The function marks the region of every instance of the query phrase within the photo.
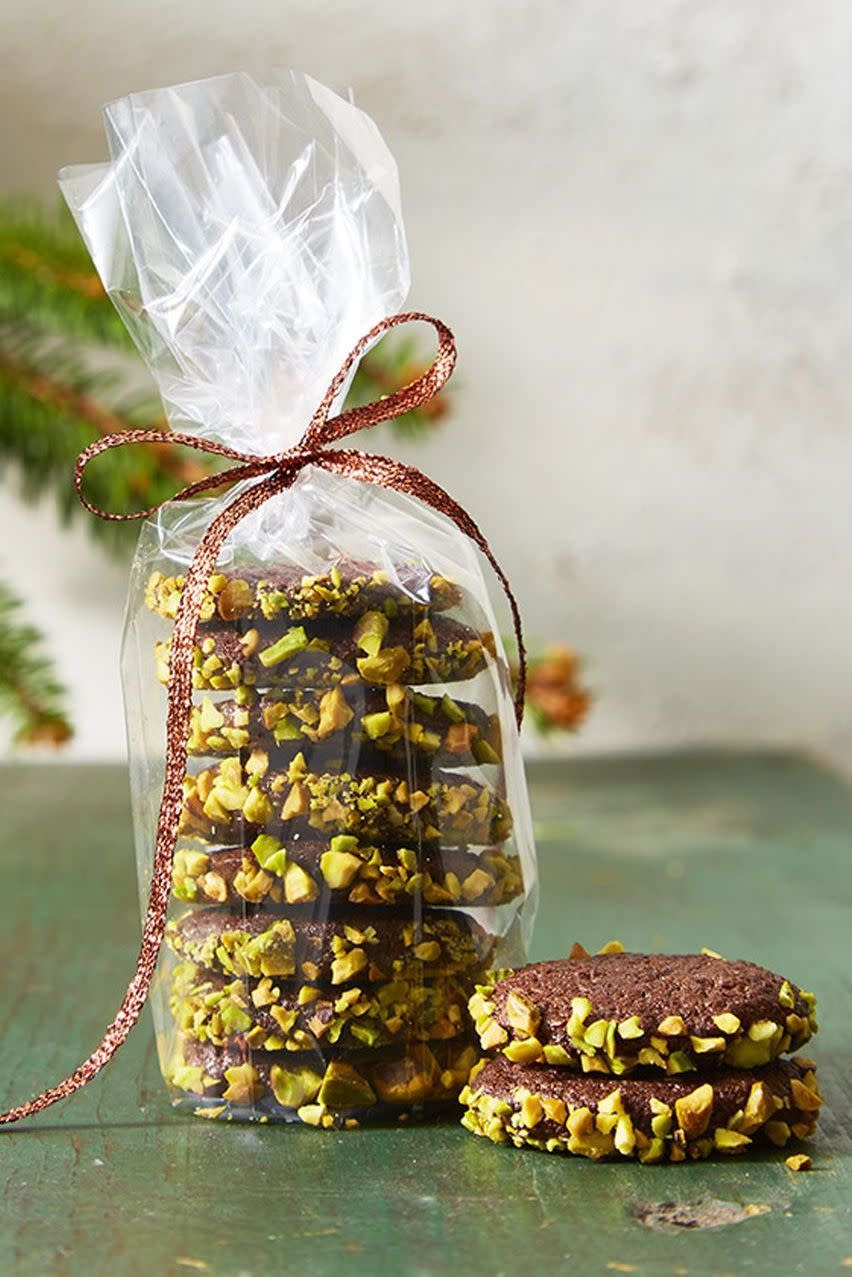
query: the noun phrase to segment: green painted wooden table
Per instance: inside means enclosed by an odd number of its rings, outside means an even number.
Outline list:
[[[600,1164],[496,1148],[449,1122],[342,1133],[219,1125],[174,1113],[164,1099],[147,1021],[102,1076],[81,1095],[19,1128],[0,1130],[0,1274],[258,1274],[432,1275],[632,1272],[659,1275],[836,1273],[852,1266],[849,1075],[852,1029],[850,1010],[852,790],[833,774],[792,755],[704,754],[539,766],[531,774],[544,891],[533,956],[564,954],[575,936],[593,947],[616,935],[630,947],[677,950],[711,947],[783,970],[818,994],[824,1027],[815,1045],[826,1102],[812,1173],[793,1175],[779,1153],[674,1168]],[[0,886],[4,910],[0,932],[0,1102],[5,1106],[58,1079],[92,1047],[118,1002],[134,958],[138,929],[125,774],[119,768],[8,767],[0,769],[4,811],[0,848]]]

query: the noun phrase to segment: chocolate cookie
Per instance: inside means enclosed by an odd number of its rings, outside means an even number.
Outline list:
[[[201,622],[288,618],[296,621],[331,615],[355,617],[374,609],[391,617],[447,610],[459,603],[462,595],[458,585],[420,565],[399,565],[393,573],[375,564],[343,558],[319,574],[306,574],[301,567],[284,565],[231,569],[211,576],[201,602]],[[166,619],[174,620],[184,583],[183,575],[167,576],[157,570],[150,575],[145,592],[146,607]]]
[[[292,904],[345,901],[357,905],[400,905],[418,896],[428,905],[498,905],[519,896],[524,888],[519,859],[492,847],[475,854],[456,848],[391,848],[362,844],[353,836],[342,835],[322,840],[313,838],[281,840],[261,833],[249,848],[212,846],[193,839],[176,848],[173,865],[173,892],[183,901],[227,904],[270,902]]]
[[[498,763],[502,754],[499,720],[479,707],[444,696],[428,696],[397,684],[381,688],[371,687],[360,681],[328,690],[304,689],[268,693],[261,697],[250,688],[239,688],[234,698],[215,702],[206,696],[192,711],[187,751],[194,756],[227,755],[257,747],[273,755],[278,761],[291,758],[302,749],[311,749],[310,759],[335,759],[348,770],[385,769],[389,763],[409,767],[413,762],[454,767]]]
[[[240,687],[329,689],[361,680],[372,685],[448,683],[470,679],[483,670],[496,651],[491,633],[481,633],[447,617],[388,620],[384,613],[368,612],[349,623],[344,620],[287,627],[209,628],[200,633],[194,652],[193,686],[197,689],[225,691]],[[169,640],[155,644],[157,677],[161,683],[168,683]]]
[[[270,977],[255,979],[213,975],[192,963],[183,963],[174,973],[170,1006],[174,1020],[186,1038],[220,1045],[239,1037],[253,1051],[300,1051],[324,1049],[326,1045],[365,1050],[407,1041],[456,1039],[466,1033],[465,988],[451,978],[430,982],[398,979],[328,992],[308,983],[297,987]]]
[[[455,1101],[477,1057],[473,1046],[457,1042],[412,1044],[404,1048],[329,1059],[315,1053],[297,1056],[289,1053],[247,1052],[234,1044],[220,1048],[209,1042],[184,1041],[180,1043],[168,1071],[168,1079],[177,1091],[205,1101],[205,1106],[196,1110],[200,1116],[229,1118],[233,1107],[251,1106],[260,1121],[280,1117],[295,1118],[315,1127],[357,1126],[357,1116],[367,1110],[382,1111],[414,1108]]]
[[[449,973],[474,973],[488,963],[496,939],[464,914],[431,913],[420,923],[379,912],[360,914],[357,923],[333,918],[322,921],[306,917],[278,916],[267,912],[245,916],[214,908],[191,911],[166,925],[166,942],[176,954],[212,972],[259,979],[265,976],[324,984],[334,989],[356,985],[361,987],[395,979],[432,979]]]
[[[313,830],[324,836],[347,834],[392,845],[427,842],[449,845],[488,845],[505,841],[513,828],[508,804],[493,789],[450,772],[434,771],[428,784],[412,789],[407,780],[391,775],[352,776],[349,772],[309,772],[303,755],[299,753],[286,770],[272,769],[268,754],[258,750],[246,760],[232,757],[185,780],[181,830],[182,834],[244,842],[246,828],[269,831],[282,838]]]
[[[471,1131],[494,1141],[597,1159],[627,1157],[646,1163],[704,1158],[714,1153],[741,1153],[758,1141],[781,1147],[792,1137],[805,1138],[813,1133],[821,1100],[812,1061],[781,1061],[753,1070],[720,1070],[698,1085],[699,1079],[644,1076],[625,1078],[615,1084],[612,1078],[584,1076],[557,1068],[513,1064],[499,1056],[478,1066],[459,1098],[468,1108],[461,1122]]]
[[[750,1068],[766,1064],[780,1054],[800,1048],[816,1029],[814,996],[749,961],[728,961],[707,953],[673,956],[612,952],[533,964],[477,991],[469,1006],[484,1049],[499,1048],[508,1059],[522,1064],[543,1062],[596,1072],[624,1074],[639,1066],[658,1068],[670,1074],[721,1067]]]

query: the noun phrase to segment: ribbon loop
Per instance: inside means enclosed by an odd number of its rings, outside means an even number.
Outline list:
[[[153,516],[165,503],[127,513],[106,512],[87,500],[81,487],[87,464],[105,451],[130,444],[174,443],[236,463],[184,487],[171,500],[181,501],[256,476],[260,481],[241,490],[215,515],[200,540],[187,570],[171,637],[165,774],[157,827],[155,853],[147,910],[136,968],[118,1012],[95,1051],[67,1078],[24,1104],[0,1114],[0,1125],[13,1123],[38,1112],[75,1092],[94,1078],[125,1041],[145,1005],[164,933],[171,887],[173,855],[182,805],[192,693],[193,650],[204,591],[227,537],[245,516],[291,485],[307,464],[314,464],[345,477],[385,486],[419,499],[449,519],[476,544],[493,568],[509,603],[518,650],[519,671],[515,696],[516,719],[520,728],[523,714],[526,664],[521,619],[509,582],[475,521],[446,492],[415,467],[390,458],[353,450],[330,449],[329,443],[422,406],[442,389],[455,367],[456,349],[452,332],[441,321],[418,311],[382,319],[358,342],[337,373],[298,445],[277,456],[256,456],[183,433],[146,430],[120,432],[103,437],[86,448],[77,459],[73,481],[80,501],[91,514],[114,523]],[[438,334],[438,350],[432,363],[420,377],[390,395],[332,417],[328,415],[354,364],[379,336],[396,326],[415,321],[429,322]]]
[[[392,316],[376,325],[360,340],[347,357],[328,389],[301,441],[303,447],[318,448],[356,432],[402,415],[421,406],[435,397],[447,382],[455,367],[457,352],[453,333],[441,320],[420,312],[411,312]],[[397,326],[416,321],[428,323],[437,331],[438,349],[432,364],[421,376],[389,395],[365,405],[346,410],[329,420],[328,414],[335,399],[340,392],[353,366],[381,335]]]

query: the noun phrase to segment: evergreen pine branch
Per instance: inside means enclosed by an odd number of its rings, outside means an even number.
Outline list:
[[[0,322],[15,323],[26,321],[32,327],[86,343],[112,346],[127,350],[132,349],[132,342],[122,321],[105,292],[70,213],[62,205],[51,215],[30,201],[0,201]]]
[[[20,618],[21,603],[0,581],[0,716],[11,720],[15,730],[14,740],[19,743],[60,745],[69,739],[72,733],[65,711],[65,690],[58,682],[49,659],[42,652],[42,635]]]
[[[176,490],[215,468],[168,441],[166,426],[150,397],[131,400],[124,395],[120,373],[94,373],[84,368],[65,342],[47,342],[22,331],[0,326],[0,471],[13,464],[23,498],[30,500],[40,497],[47,488],[53,492],[64,521],[82,511],[72,484],[75,459],[81,450],[102,435],[139,426],[164,428],[164,444],[116,451],[96,460],[85,478],[87,496],[102,508],[121,511],[155,504],[168,498]],[[86,518],[90,531],[116,550],[131,547],[135,533],[132,526]]]

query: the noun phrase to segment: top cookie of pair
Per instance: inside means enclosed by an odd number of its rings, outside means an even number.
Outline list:
[[[318,574],[309,574],[296,565],[268,565],[217,572],[210,577],[200,606],[201,623],[288,619],[299,621],[331,616],[356,617],[370,611],[382,611],[390,618],[444,611],[458,604],[462,596],[458,585],[421,565],[401,565],[392,573],[373,563],[343,558]],[[147,607],[169,621],[175,619],[185,577],[154,571],[149,578],[144,596]]]
[[[729,961],[709,952],[685,955],[625,954],[614,941],[604,952],[529,965],[477,990],[469,1005],[484,1050],[498,1049],[512,1062],[527,1064],[543,1063],[621,1076],[641,1066],[674,1074],[725,1065],[736,1068],[760,1067],[790,1050],[798,1050],[816,1030],[814,997],[782,977],[745,960]]]

